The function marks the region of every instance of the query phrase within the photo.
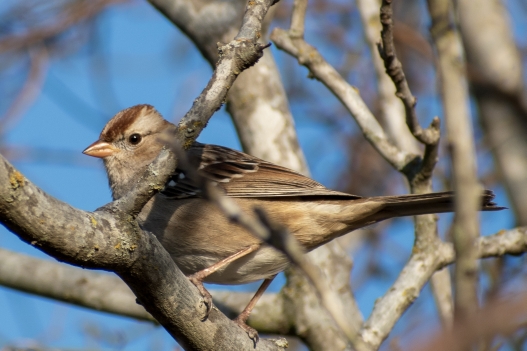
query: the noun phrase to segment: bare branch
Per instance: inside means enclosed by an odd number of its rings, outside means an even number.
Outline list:
[[[294,2],[289,33],[291,37],[303,39],[304,37],[304,27],[305,19],[307,8],[307,0],[295,0]]]
[[[383,60],[386,72],[396,86],[396,96],[400,98],[404,105],[407,125],[414,137],[425,145],[425,152],[419,174],[415,177],[428,179],[430,178],[438,158],[438,151],[440,136],[440,121],[436,116],[428,128],[422,129],[419,123],[415,109],[417,99],[413,96],[405,76],[401,63],[396,55],[393,39],[393,14],[391,4],[393,0],[383,0],[380,12],[380,19],[382,26],[381,37],[383,42],[378,44],[378,50],[380,55]]]
[[[274,0],[250,0],[247,5],[242,25],[238,34],[231,42],[225,45],[219,45],[219,58],[213,75],[207,86],[195,101],[192,107],[178,124],[179,132],[178,137],[184,147],[190,146],[196,139],[207,123],[213,113],[219,109],[226,99],[227,93],[238,75],[244,70],[254,65],[263,54],[263,50],[270,45],[259,44],[258,40],[261,36],[262,21],[269,8],[274,4]]]
[[[377,350],[393,328],[395,324],[410,305],[415,301],[424,285],[425,285],[436,270],[438,265],[438,258],[433,248],[440,244],[438,239],[435,246],[429,246],[427,251],[419,252],[414,252],[394,283],[383,297],[377,300],[370,316],[364,325],[360,334],[364,342],[368,345],[371,350]]]
[[[453,314],[454,308],[453,303],[451,277],[447,268],[443,268],[435,272],[431,277],[430,284],[441,322],[444,328],[451,328],[453,323]]]
[[[507,8],[501,0],[491,0],[483,2],[459,1],[457,8],[460,30],[467,56],[468,70],[472,93],[478,106],[478,115],[485,133],[486,145],[493,153],[499,176],[505,185],[517,225],[527,225],[527,154],[527,127],[525,120],[527,99],[525,93],[524,75],[525,71],[521,51],[515,39],[511,18],[512,14],[507,13]]]
[[[438,73],[440,77],[442,97],[446,122],[449,147],[451,151],[455,194],[455,218],[453,227],[454,241],[458,258],[455,270],[456,291],[455,298],[455,315],[461,317],[466,316],[475,312],[478,308],[477,283],[478,279],[477,252],[474,244],[479,234],[477,211],[479,206],[480,188],[477,183],[475,150],[468,103],[468,94],[461,40],[451,20],[451,2],[442,0],[428,0],[428,5],[432,20],[431,32],[436,46],[438,57]]]
[[[408,126],[413,135],[423,144],[437,144],[439,139],[439,134],[437,130],[431,129],[427,129],[423,130],[419,124],[416,113],[415,108],[417,100],[412,94],[405,76],[401,63],[396,55],[395,48],[393,41],[393,14],[391,4],[393,0],[383,0],[380,12],[380,20],[383,28],[381,33],[382,43],[378,44],[379,53],[384,62],[386,72],[395,84],[397,91],[396,95],[401,99],[405,106],[406,120]]]
[[[0,249],[0,284],[14,289],[97,310],[142,320],[157,322],[142,306],[136,303],[136,298],[128,286],[120,279],[113,275],[84,270],[78,268],[9,251],[4,249]]]
[[[386,337],[402,314],[417,297],[422,288],[430,278],[433,273],[446,266],[455,262],[455,253],[453,245],[449,243],[444,243],[436,239],[435,245],[429,245],[426,251],[414,253],[395,282],[384,297],[378,300],[375,305],[370,317],[366,322],[361,332],[361,336],[370,349],[376,350]],[[475,246],[477,255],[482,258],[498,256],[505,254],[519,254],[527,251],[527,228],[523,227],[508,231],[500,232],[491,236],[479,238]]]
[[[388,138],[377,121],[360,96],[355,88],[350,86],[339,74],[334,68],[325,61],[315,48],[300,39],[290,37],[288,32],[279,28],[275,28],[271,35],[271,39],[280,49],[297,58],[299,63],[307,67],[310,71],[313,77],[319,80],[330,89],[350,112],[356,120],[364,135],[367,139],[394,168],[401,171],[418,156],[406,152],[397,148]]]
[[[386,130],[396,145],[400,148],[416,154],[420,152],[417,141],[410,132],[405,119],[405,109],[403,104],[395,94],[396,89],[393,83],[385,72],[384,63],[378,54],[378,48],[377,46],[381,39],[380,34],[382,28],[379,19],[379,9],[381,5],[381,0],[357,0],[356,5],[360,15],[365,38],[369,48],[372,62],[376,77],[378,94],[378,102],[380,109],[380,114],[379,119],[384,122]]]

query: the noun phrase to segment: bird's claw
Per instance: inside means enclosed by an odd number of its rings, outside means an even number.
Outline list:
[[[212,308],[212,297],[210,293],[206,290],[202,282],[202,280],[197,277],[193,275],[192,275],[188,277],[188,278],[193,285],[197,288],[203,299],[203,303],[205,304],[206,310],[204,317],[201,319],[205,320],[207,319],[209,315]]]
[[[253,328],[247,325],[246,322],[242,316],[239,316],[233,320],[236,324],[246,332],[251,340],[253,340],[255,347],[258,342],[259,340],[259,335],[257,331]]]

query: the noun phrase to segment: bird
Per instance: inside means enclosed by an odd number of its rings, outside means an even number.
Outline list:
[[[276,275],[287,267],[289,262],[283,254],[260,241],[243,228],[229,221],[215,205],[205,199],[195,176],[196,172],[236,201],[242,210],[251,213],[255,207],[262,209],[272,221],[284,225],[306,250],[310,251],[346,233],[391,218],[453,211],[454,192],[443,192],[414,195],[363,197],[329,189],[312,179],[289,169],[230,148],[195,142],[186,150],[186,167],[176,166],[164,188],[149,200],[136,218],[142,228],[154,234],[181,270],[199,290],[208,308],[212,306],[212,299],[202,282],[221,284],[241,284],[264,280],[263,284],[244,310],[234,321],[254,340],[258,342],[258,333],[246,324],[252,308]],[[84,154],[103,159],[113,199],[117,200],[131,191],[163,148],[162,135],[176,135],[177,127],[163,118],[152,105],[140,104],[120,111],[105,125],[98,139],[84,150]],[[492,211],[504,209],[493,202],[494,194],[486,189],[481,196],[481,211]]]

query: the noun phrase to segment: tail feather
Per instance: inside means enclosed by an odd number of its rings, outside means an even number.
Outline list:
[[[405,216],[410,216],[434,213],[454,212],[454,192],[443,192],[414,195],[386,196],[378,197],[379,201],[385,202],[385,206],[378,214],[385,218]],[[482,195],[480,211],[497,211],[507,208],[498,206],[492,201],[495,196],[493,192],[489,190],[485,190]],[[371,200],[376,200],[374,196]]]

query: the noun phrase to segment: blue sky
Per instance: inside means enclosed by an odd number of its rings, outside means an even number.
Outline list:
[[[130,5],[114,7],[98,19],[100,26],[95,40],[75,54],[52,58],[41,95],[7,134],[4,143],[13,146],[36,148],[48,156],[42,161],[13,160],[16,167],[30,180],[53,196],[83,210],[93,210],[112,200],[101,161],[81,155],[83,149],[97,139],[99,132],[110,117],[121,109],[140,103],[152,104],[169,120],[176,121],[189,109],[193,101],[206,84],[212,71],[210,67],[193,46],[173,25],[146,3],[141,2]],[[172,350],[175,343],[162,328],[146,323],[80,308],[0,287],[0,346],[8,344],[27,345],[35,341],[46,346],[87,349],[92,348],[133,350],[144,349]],[[314,178],[330,187],[335,185],[337,172],[328,172],[327,169],[338,169],[342,163],[342,142],[336,139],[331,143],[322,142],[332,130],[313,121],[299,117],[305,111],[305,107],[293,105],[301,145],[306,153]],[[411,220],[398,220],[391,228],[384,250],[395,246],[400,249],[399,260],[384,255],[379,258],[387,268],[397,270],[409,255],[413,241]],[[218,144],[239,149],[240,145],[230,120],[223,108],[215,115],[199,138],[201,142]],[[390,280],[362,286],[357,295],[361,309],[365,315],[369,314],[375,299],[389,288]],[[46,259],[52,259],[20,240],[0,226],[0,247]],[[482,234],[490,234],[514,224],[510,212],[499,212],[482,220]],[[422,308],[424,318],[434,314],[434,306],[429,303],[418,303],[413,308]],[[424,111],[433,111],[438,108],[433,99],[428,104],[426,96],[420,102]],[[257,283],[233,288],[255,292]],[[283,277],[274,282],[271,291],[278,291],[283,282]],[[501,190],[497,189],[499,203],[506,206],[507,202]],[[366,256],[359,251],[355,257],[355,265],[360,264]],[[287,60],[284,54],[271,47],[279,61]],[[310,88],[322,89],[318,81],[308,80]],[[342,128],[353,131],[354,124],[351,119]],[[441,233],[446,230],[449,222],[444,220],[440,222]],[[332,61],[339,61],[337,53],[328,53]],[[98,45],[102,50],[91,50],[89,45]],[[305,68],[297,68],[300,75],[305,76]],[[106,63],[109,75],[102,74]],[[430,294],[426,288],[422,294]]]

